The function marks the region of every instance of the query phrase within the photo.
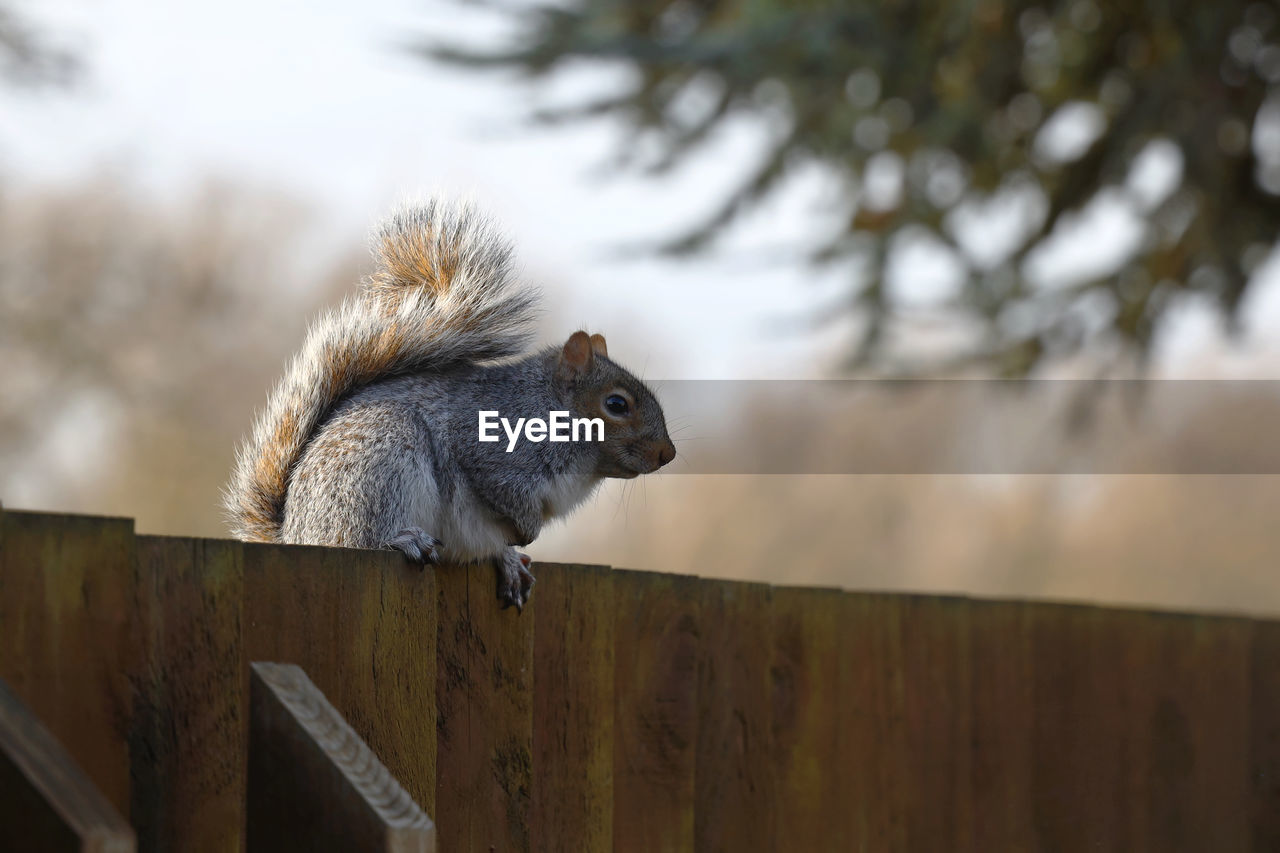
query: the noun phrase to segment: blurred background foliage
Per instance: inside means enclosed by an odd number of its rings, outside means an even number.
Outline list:
[[[349,289],[364,258],[355,245],[344,260],[319,269],[305,262],[305,216],[298,201],[240,185],[211,182],[189,197],[166,203],[150,198],[121,177],[105,174],[85,185],[31,193],[0,190],[0,364],[0,467],[8,495],[26,492],[32,502],[72,511],[115,511],[144,518],[150,529],[216,534],[223,529],[216,508],[216,496],[230,469],[234,444],[277,376],[289,349],[301,338],[308,316]]]
[[[849,364],[897,373],[975,364],[1001,375],[1017,376],[1090,347],[1121,353],[1142,364],[1163,314],[1179,292],[1203,293],[1234,319],[1256,268],[1275,244],[1280,213],[1280,30],[1276,5],[1242,0],[1109,3],[1090,0],[974,0],[958,3],[738,0],[568,0],[562,3],[504,7],[519,27],[506,47],[475,49],[432,43],[421,48],[429,56],[465,66],[514,70],[535,80],[569,63],[587,61],[629,69],[631,84],[604,97],[532,112],[534,121],[553,124],[608,116],[632,129],[620,160],[648,174],[660,174],[678,166],[732,116],[747,114],[768,122],[772,137],[765,155],[702,222],[662,243],[659,251],[679,255],[706,249],[735,218],[771,194],[802,164],[820,164],[843,191],[847,205],[844,227],[809,252],[814,263],[847,265],[852,284],[843,312],[859,319]],[[1117,265],[1064,281],[1036,275],[1034,258],[1072,217],[1097,204],[1119,205],[1141,220],[1140,234]],[[955,288],[925,308],[896,297],[886,282],[895,244],[923,242],[946,252],[957,272]],[[903,328],[941,322],[968,332],[941,362],[905,363],[894,344]],[[968,222],[999,207],[1012,212],[1012,239],[994,251],[967,239]],[[1158,163],[1177,175],[1166,187],[1151,187],[1140,173]]]
[[[739,113],[764,121],[772,143],[753,174],[706,222],[658,247],[684,261],[782,188],[800,165],[820,163],[846,202],[840,229],[812,248],[812,261],[847,266],[854,284],[843,311],[866,317],[853,361],[886,370],[920,367],[893,362],[887,343],[923,309],[898,303],[884,273],[896,240],[929,240],[948,248],[965,274],[949,303],[928,310],[974,330],[965,357],[993,371],[1020,374],[1074,350],[1103,353],[1109,336],[1141,351],[1173,292],[1196,292],[1240,310],[1257,260],[1275,243],[1277,28],[1273,6],[1237,4],[1125,7],[985,3],[930,7],[890,3],[847,9],[821,4],[601,4],[504,11],[525,23],[522,40],[497,53],[437,49],[451,60],[541,74],[569,60],[610,61],[632,69],[633,88],[605,101],[536,111],[535,120],[554,124],[597,115],[636,130],[622,156],[643,175],[668,173],[708,146],[718,124]],[[7,507],[131,516],[143,533],[226,536],[217,501],[237,443],[318,309],[335,303],[368,267],[357,233],[346,242],[316,228],[313,198],[270,188],[243,169],[225,180],[190,174],[182,192],[159,195],[124,168],[59,182],[18,179],[0,157],[0,498]],[[605,486],[593,503],[534,543],[533,557],[784,583],[1080,599],[1280,614],[1280,542],[1273,531],[1280,476],[671,476]],[[722,433],[691,435],[671,413],[681,453],[778,445],[827,458],[886,441],[904,455],[939,445],[997,440],[960,412],[923,399],[911,427],[886,437],[883,411],[813,399],[811,408],[770,400],[730,401]],[[1075,214],[1101,199],[1132,209],[1145,228],[1117,271],[1073,282],[1038,280],[1034,256]],[[1165,471],[1167,461],[1228,447],[1246,470],[1261,410],[1247,404],[1189,407],[1112,452]],[[0,0],[0,86],[32,88],[44,98],[93,75],[92,63],[14,17]],[[1000,217],[1002,205],[1019,239],[997,251],[975,247],[966,223]],[[548,339],[590,317],[554,300],[544,323]],[[1177,167],[1161,194],[1135,177],[1152,158]],[[1273,383],[1256,383],[1270,423],[1275,421]],[[778,428],[799,418],[811,426],[801,437]],[[264,120],[236,129],[254,142]]]
[[[48,42],[46,38],[5,5],[0,5],[0,77],[9,85],[28,86],[56,84],[65,85],[75,80],[81,70],[81,64],[73,54]]]

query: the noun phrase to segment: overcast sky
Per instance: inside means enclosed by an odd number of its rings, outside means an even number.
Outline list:
[[[621,176],[602,181],[599,170],[619,143],[619,131],[607,122],[534,132],[520,122],[536,91],[510,78],[442,68],[411,57],[398,46],[418,35],[483,42],[501,34],[502,20],[436,0],[223,0],[205,3],[161,3],[154,0],[19,0],[17,10],[84,54],[89,74],[83,87],[67,94],[0,92],[0,169],[27,182],[72,180],[108,166],[119,167],[158,194],[183,193],[214,175],[283,189],[314,204],[326,229],[354,243],[398,199],[409,193],[440,190],[471,195],[495,212],[515,237],[527,269],[546,286],[563,321],[604,331],[621,359],[659,377],[756,377],[815,376],[839,339],[839,327],[819,336],[797,333],[792,322],[810,315],[842,291],[838,271],[821,276],[797,264],[767,263],[766,259],[833,224],[827,176],[810,171],[736,230],[720,256],[690,263],[615,259],[608,251],[617,245],[672,233],[710,209],[760,152],[764,129],[740,121],[725,130],[710,149],[671,178],[657,181]],[[1245,352],[1216,356],[1216,324],[1208,312],[1191,307],[1180,316],[1162,364],[1171,375],[1269,375],[1280,351],[1280,278],[1274,265],[1252,306],[1251,345]],[[620,85],[624,78],[594,67],[560,73],[542,101],[569,100]],[[1084,224],[1078,241],[1096,255],[1126,240],[1124,216],[1103,209]],[[921,293],[946,287],[946,266],[922,252],[903,273]],[[1051,266],[1066,266],[1081,253],[1067,245],[1051,258]]]

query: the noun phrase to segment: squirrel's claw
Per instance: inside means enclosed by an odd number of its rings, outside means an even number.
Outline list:
[[[496,562],[497,576],[497,598],[503,602],[503,610],[514,605],[521,614],[524,606],[528,602],[535,579],[528,569],[532,560],[527,556],[509,547]]]
[[[416,527],[410,527],[401,531],[384,546],[403,552],[408,560],[419,565],[434,564],[440,562],[440,552],[444,547],[444,543],[428,534],[423,529]]]

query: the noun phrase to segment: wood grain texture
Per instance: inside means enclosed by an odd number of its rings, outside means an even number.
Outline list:
[[[613,850],[664,853],[694,850],[694,807],[697,730],[697,665],[700,630],[700,590],[697,578],[615,570],[613,577],[615,617],[614,784]]]
[[[1134,746],[1126,737],[1134,703],[1133,677],[1142,658],[1140,645],[1122,627],[1128,614],[1075,605],[1037,605],[1032,611],[1034,708],[1033,717],[1033,811],[1038,849],[1057,850],[1128,851],[1134,848],[1130,816],[1135,806],[1129,770],[1135,760]]]
[[[1030,615],[1031,607],[1019,602],[970,602],[973,749],[971,772],[974,822],[973,843],[974,851],[1031,850],[1036,847],[1032,797],[1033,757],[1034,667]]]
[[[1134,692],[1126,741],[1133,745],[1130,784],[1133,804],[1131,850],[1158,853],[1210,850],[1225,852],[1249,850],[1249,706],[1243,699],[1249,694],[1251,626],[1246,620],[1134,612],[1124,618],[1126,630],[1141,645],[1138,665],[1128,673]]]
[[[130,801],[128,726],[132,716],[132,674],[142,670],[142,629],[134,614],[136,571],[132,520],[42,514],[5,510],[0,519],[0,675],[120,813],[128,816]]]
[[[612,850],[613,820],[614,601],[611,571],[607,567],[570,565],[540,565],[537,574],[537,620],[534,631],[533,734],[536,781],[532,794],[531,836],[533,850],[578,853]]]
[[[247,739],[247,697],[241,652],[241,625],[243,590],[242,546],[232,541],[140,536],[137,540],[138,582],[136,615],[145,629],[146,667],[135,678],[134,712],[130,729],[132,817],[143,850],[236,850],[244,848],[244,803]]]
[[[134,820],[143,849],[238,849],[243,841],[250,659],[298,663],[413,798],[435,817],[443,839],[462,850],[601,849],[636,851],[755,849],[1138,851],[1280,849],[1280,622],[1166,614],[1071,605],[836,593],[567,566],[543,566],[537,595],[522,617],[498,607],[489,566],[419,571],[393,553],[134,536],[130,521],[0,511],[0,675],[116,811]],[[0,764],[0,787],[31,786],[12,760]],[[0,801],[37,821],[42,799]]]
[[[842,758],[851,766],[850,831],[854,850],[962,851],[972,849],[974,822],[972,792],[972,693],[969,608],[966,599],[872,594],[847,596],[845,629],[849,652],[841,685],[849,728]]]
[[[1280,850],[1280,622],[1255,621],[1251,627],[1248,742],[1250,755],[1250,787],[1251,849],[1257,853]]]
[[[908,741],[905,712],[903,648],[901,640],[904,599],[898,596],[871,594],[847,594],[842,603],[846,653],[841,657],[840,700],[845,728],[838,761],[849,769],[848,792],[844,816],[852,850],[870,853],[907,850],[907,825],[910,818],[910,777],[902,758],[906,753]]]
[[[849,793],[848,766],[838,759],[845,722],[840,686],[841,656],[846,650],[842,640],[842,594],[839,590],[775,588],[772,599],[773,637],[771,732],[776,789],[776,850],[848,850],[852,844],[845,815]]]
[[[521,614],[514,609],[502,609],[497,597],[494,570],[490,565],[445,566],[438,570],[438,664],[437,675],[438,743],[436,821],[440,848],[451,851],[527,851],[532,848],[529,831],[533,767],[532,712],[534,622],[538,611],[537,592]]]
[[[425,811],[434,817],[436,740],[435,667],[436,663],[435,572],[412,567],[396,552],[245,544],[244,549],[244,660],[266,660],[298,664]]]
[[[62,746],[7,686],[0,680],[0,849],[16,851],[83,851],[87,853],[132,853],[136,848],[134,832],[108,800],[87,777]]]
[[[771,737],[772,686],[769,669],[773,656],[772,588],[766,585],[719,581],[700,581],[701,627],[698,660],[698,718],[695,784],[695,848],[702,851],[736,851],[773,850],[776,833],[776,784]]]
[[[903,601],[901,630],[906,751],[902,757],[909,779],[911,821],[907,824],[907,849],[918,851],[948,850],[956,853],[971,850],[973,825],[971,770],[972,697],[969,608],[966,599],[911,595]]]
[[[435,848],[432,822],[298,666],[255,662],[251,667],[250,745],[248,783],[248,841],[254,850],[332,850],[398,853],[433,853]]]

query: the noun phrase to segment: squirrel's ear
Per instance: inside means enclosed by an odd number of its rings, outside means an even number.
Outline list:
[[[560,354],[559,363],[559,372],[562,378],[571,379],[580,376],[592,367],[595,354],[591,339],[585,331],[577,331],[572,334],[564,345]]]
[[[606,340],[601,334],[592,334],[590,337],[590,345],[592,350],[596,356],[604,357],[608,357]]]

